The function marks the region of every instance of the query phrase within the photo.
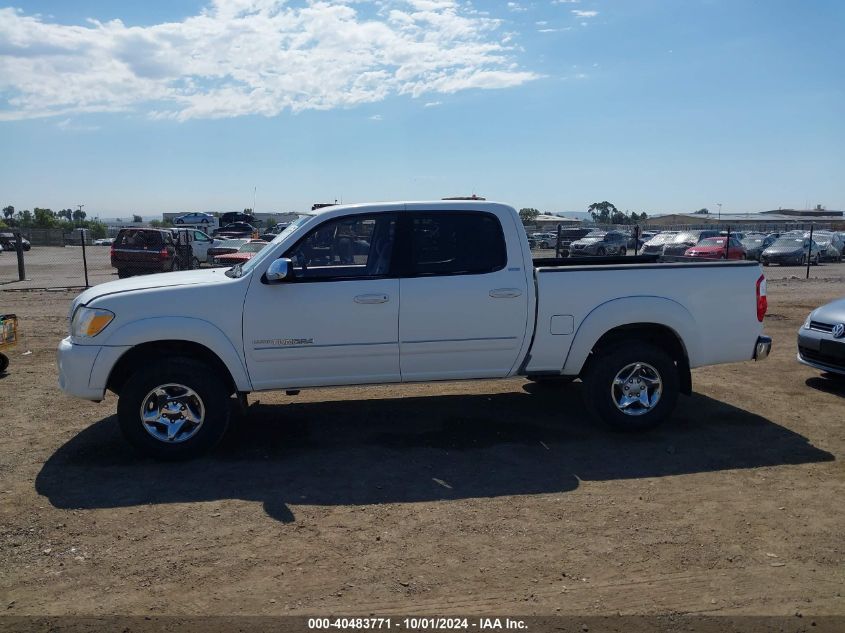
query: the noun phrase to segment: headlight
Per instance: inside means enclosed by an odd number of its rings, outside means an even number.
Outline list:
[[[71,325],[71,336],[78,338],[89,338],[97,335],[106,328],[108,324],[112,321],[115,315],[111,312],[103,309],[95,308],[79,307],[74,314]]]
[[[802,327],[804,329],[810,329],[810,326],[812,314],[811,312],[807,317]]]

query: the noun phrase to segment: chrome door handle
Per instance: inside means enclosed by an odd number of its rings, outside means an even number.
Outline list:
[[[354,296],[354,302],[361,304],[376,304],[385,303],[389,301],[389,296],[385,294],[365,294],[361,295]]]
[[[499,289],[494,289],[489,291],[489,296],[493,298],[515,298],[521,296],[522,292],[519,288],[501,288]]]

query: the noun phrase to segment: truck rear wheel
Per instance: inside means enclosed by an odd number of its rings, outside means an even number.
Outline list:
[[[188,358],[172,358],[150,363],[131,376],[121,389],[118,404],[118,418],[122,433],[132,446],[141,453],[160,459],[174,460],[189,459],[207,452],[221,440],[228,426],[230,406],[226,385],[213,369],[205,364]]]
[[[654,428],[664,421],[672,412],[676,404],[679,391],[678,371],[671,357],[658,347],[645,343],[630,342],[618,345],[611,349],[597,352],[591,360],[583,377],[585,404],[592,415],[617,430],[630,431]]]

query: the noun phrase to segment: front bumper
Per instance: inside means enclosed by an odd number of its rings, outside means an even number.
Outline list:
[[[819,370],[834,373],[845,375],[845,342],[836,341],[830,334],[801,328],[798,335],[798,349],[797,360],[801,363]]]
[[[107,381],[112,369],[118,360],[129,347],[121,346],[81,345],[72,343],[71,336],[60,341],[57,351],[58,376],[58,385],[66,394],[93,401],[101,401],[104,397]]]

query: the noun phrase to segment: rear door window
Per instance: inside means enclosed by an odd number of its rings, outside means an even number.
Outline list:
[[[410,218],[410,247],[405,268],[407,276],[424,276],[491,273],[503,269],[508,261],[504,235],[499,221],[493,214],[478,212],[457,212],[415,213]]]

